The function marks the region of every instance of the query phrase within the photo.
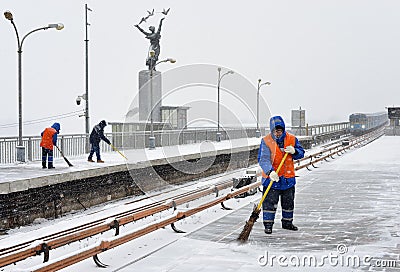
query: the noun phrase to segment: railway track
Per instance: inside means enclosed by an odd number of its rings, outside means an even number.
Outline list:
[[[53,271],[72,264],[87,258],[93,257],[98,266],[105,266],[97,259],[97,254],[103,251],[117,246],[165,226],[171,225],[175,232],[174,222],[194,214],[198,212],[218,204],[222,204],[224,208],[223,202],[249,190],[260,186],[260,181],[234,191],[222,196],[218,195],[220,191],[227,189],[232,187],[232,179],[228,179],[211,184],[171,196],[165,197],[160,200],[131,209],[100,218],[68,229],[43,236],[30,239],[12,246],[0,249],[0,267],[2,267],[24,260],[30,257],[43,254],[44,258],[44,263],[49,262],[48,267],[44,264],[38,271]],[[87,255],[78,254],[73,258],[69,257],[68,261],[61,261],[55,266],[49,260],[49,251],[58,248],[86,238],[95,236],[110,230],[115,230],[115,237],[114,242],[105,243],[101,243],[95,247],[88,249]],[[367,144],[383,135],[381,130],[362,136],[349,139],[349,145],[343,146],[341,142],[323,150],[307,156],[300,160],[296,161],[296,170],[304,168],[315,167],[315,163],[331,158],[335,155],[340,155],[344,152],[353,147],[358,147]],[[214,199],[195,208],[179,212],[171,216],[137,231],[136,233],[123,235],[120,234],[120,226],[122,226],[171,209],[177,209],[178,206],[213,194],[217,196]],[[177,188],[165,192],[150,196],[126,203],[126,205],[171,193]],[[190,185],[178,187],[178,189],[186,188]],[[35,241],[41,242],[35,245]]]

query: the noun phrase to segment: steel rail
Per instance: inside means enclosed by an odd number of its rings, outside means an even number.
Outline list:
[[[118,221],[118,225],[124,225],[172,208],[172,202],[169,206],[165,204],[168,199],[178,204],[189,202],[213,193],[215,189],[222,190],[232,186],[232,180],[228,181],[222,181],[212,185],[214,188],[206,187],[200,188],[179,194],[175,196],[144,205],[128,211],[122,212],[109,216],[63,231],[41,237],[10,247],[3,249],[0,255],[0,267],[8,265],[42,253],[44,243],[47,251],[59,247],[90,237],[115,228],[115,222],[106,223],[108,219],[114,219]],[[36,241],[43,241],[43,243],[35,246],[29,246]]]
[[[18,250],[27,246],[38,240],[48,240],[58,238],[82,230],[92,227],[102,223],[110,218],[123,217],[147,208],[151,208],[157,205],[164,203],[167,199],[163,199],[158,201],[130,210],[122,212],[115,214],[80,225],[75,227],[58,232],[52,234],[39,237],[24,242],[10,247],[0,249],[0,267],[2,267],[1,262],[1,256],[2,256],[16,250]],[[126,205],[145,200],[169,193],[177,190],[178,189],[183,189],[187,187],[192,186],[192,184],[181,186],[179,187],[156,194],[125,203]],[[194,190],[172,196],[172,198],[177,198],[185,196],[202,190],[207,187],[203,186]],[[225,182],[231,183],[231,181],[222,181],[213,185],[225,184]],[[232,171],[233,173],[238,172],[243,170],[235,170],[237,171]],[[206,179],[206,181],[210,179]]]

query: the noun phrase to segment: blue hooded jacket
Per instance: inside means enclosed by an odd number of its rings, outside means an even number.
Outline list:
[[[272,138],[274,139],[282,151],[283,153],[284,144],[284,140],[286,136],[285,124],[283,118],[280,116],[275,116],[270,118],[270,129]],[[269,148],[262,138],[258,154],[258,162],[263,171],[268,175],[272,171],[277,169],[273,169],[271,159],[271,153]],[[295,186],[296,182],[295,177],[290,178],[286,178],[283,176],[281,176],[279,181],[273,183],[272,188],[278,190],[285,190]],[[296,152],[292,156],[293,160],[297,160],[304,157],[304,149],[300,144],[297,138],[296,138],[294,147]],[[276,138],[273,132],[278,126],[283,129],[282,135],[278,138]],[[262,184],[267,187],[270,182],[270,178],[262,178]]]
[[[60,124],[56,122],[57,123],[54,123],[51,127],[55,129],[58,132],[54,134],[53,137],[53,144],[56,145],[57,143],[57,135],[59,134],[60,128]]]
[[[53,128],[57,131],[56,132],[53,136],[52,139],[53,145],[57,145],[57,135],[59,134],[60,128],[60,124],[56,122],[57,123],[55,123],[50,127]],[[42,133],[41,131],[41,136],[43,136],[44,130]]]

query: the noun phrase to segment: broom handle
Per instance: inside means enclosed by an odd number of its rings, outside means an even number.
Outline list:
[[[261,209],[262,204],[266,197],[271,187],[274,182],[274,181],[271,180],[269,184],[260,201],[257,207],[257,211]],[[280,163],[276,171],[278,174],[283,164],[286,159],[288,155],[286,152]]]
[[[55,145],[58,150],[63,158],[64,158],[63,152],[61,150],[57,145]]]
[[[110,143],[111,147],[116,151],[127,160],[128,160],[126,156],[122,154],[119,150]]]

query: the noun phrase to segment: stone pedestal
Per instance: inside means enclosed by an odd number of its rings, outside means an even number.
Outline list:
[[[150,121],[150,112],[153,107],[153,122],[161,122],[161,115],[162,93],[162,83],[161,72],[157,71],[153,71],[152,80],[151,79],[151,75],[149,70],[143,70],[139,72],[139,121]],[[151,105],[151,92],[153,97],[152,101],[153,105]]]

